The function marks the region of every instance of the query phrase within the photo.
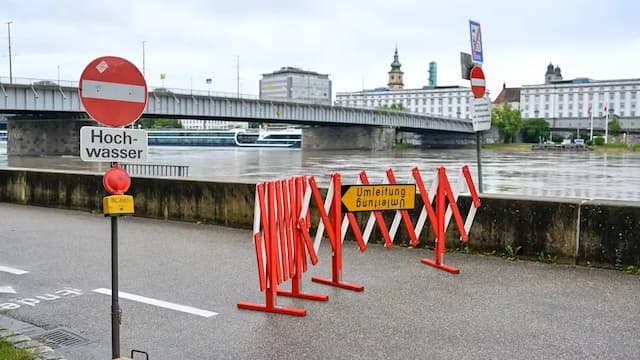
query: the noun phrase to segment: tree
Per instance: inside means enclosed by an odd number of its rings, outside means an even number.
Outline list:
[[[155,118],[140,118],[136,123],[142,128],[182,128],[182,125],[179,120],[175,119]]]
[[[401,103],[395,103],[391,104],[385,104],[380,108],[390,110],[405,111],[404,105]]]
[[[541,137],[547,138],[549,131],[549,126],[545,119],[539,118],[534,118],[523,121],[522,126],[523,141],[531,143],[537,143]]]
[[[507,142],[511,143],[522,127],[522,119],[520,110],[513,110],[507,103],[503,106],[497,106],[492,110],[491,119],[492,124],[499,128],[503,133],[505,137],[505,143]]]
[[[623,131],[622,127],[620,125],[618,117],[614,115],[611,121],[609,121],[608,126],[608,131],[610,135],[616,136],[620,135]]]

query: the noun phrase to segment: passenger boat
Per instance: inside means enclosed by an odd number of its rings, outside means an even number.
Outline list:
[[[258,130],[248,129],[232,129],[228,130],[148,130],[148,146],[207,146],[214,147],[218,146],[225,147],[263,147],[286,148],[301,148],[302,129],[262,129]]]

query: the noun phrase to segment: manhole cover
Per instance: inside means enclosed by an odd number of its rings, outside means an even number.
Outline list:
[[[68,347],[86,344],[90,342],[90,340],[72,332],[68,330],[60,328],[58,328],[46,332],[37,336],[34,336],[33,339],[43,344],[52,348],[52,349],[56,349],[64,347]]]

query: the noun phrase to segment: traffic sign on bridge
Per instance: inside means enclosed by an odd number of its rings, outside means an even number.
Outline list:
[[[140,117],[144,110],[147,102],[147,86],[144,77],[137,67],[127,60],[122,58],[111,56],[105,56],[93,60],[82,72],[79,85],[79,93],[82,104],[89,115],[98,122],[108,126],[116,127],[129,125]]]
[[[482,69],[478,66],[474,66],[471,71],[470,74],[471,89],[473,94],[475,98],[481,98],[485,96],[486,87],[485,76]]]

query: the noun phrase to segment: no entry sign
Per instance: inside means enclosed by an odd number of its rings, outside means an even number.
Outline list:
[[[485,78],[482,68],[478,66],[474,66],[471,71],[470,74],[471,89],[473,94],[475,98],[480,98],[484,97],[486,89],[486,85]]]
[[[109,126],[116,127],[129,125],[140,117],[144,110],[147,102],[147,88],[145,79],[137,67],[127,60],[122,58],[111,56],[105,56],[93,60],[82,72],[79,85],[79,91],[81,102],[88,114],[99,123]]]

